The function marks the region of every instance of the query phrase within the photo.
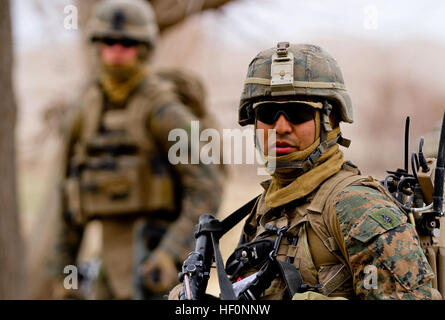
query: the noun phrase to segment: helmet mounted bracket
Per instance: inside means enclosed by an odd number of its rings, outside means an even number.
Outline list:
[[[292,95],[296,93],[293,86],[294,78],[294,57],[292,53],[288,50],[289,46],[289,42],[278,42],[276,52],[272,55],[271,68],[271,80],[270,84],[272,96],[287,95]]]

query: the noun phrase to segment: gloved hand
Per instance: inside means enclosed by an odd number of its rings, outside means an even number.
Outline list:
[[[167,293],[174,285],[178,283],[178,271],[176,267],[175,262],[172,256],[163,250],[158,248],[154,251],[144,263],[141,268],[140,271],[143,277],[145,286],[154,293],[159,294]]]

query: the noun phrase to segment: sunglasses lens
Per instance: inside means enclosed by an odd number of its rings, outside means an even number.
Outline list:
[[[256,110],[256,118],[260,121],[269,125],[274,124],[282,113],[285,116],[287,120],[294,124],[300,124],[314,119],[314,110],[312,107],[305,104],[297,103],[274,103],[273,102],[269,103],[261,104]]]
[[[137,42],[133,40],[125,39],[121,41],[121,44],[125,47],[133,47],[137,45]]]
[[[133,40],[127,39],[119,39],[105,38],[104,40],[103,38],[103,43],[108,46],[112,46],[119,43],[120,44],[125,47],[132,47],[137,45],[137,42]]]
[[[113,39],[106,38],[102,40],[103,43],[108,46],[112,46],[117,42],[115,41],[117,40]]]

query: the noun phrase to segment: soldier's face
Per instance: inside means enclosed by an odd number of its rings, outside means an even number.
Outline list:
[[[100,48],[100,53],[102,60],[105,64],[112,65],[124,65],[129,64],[137,60],[138,55],[138,51],[137,46],[131,46],[125,45],[119,42],[113,43],[103,43]]]
[[[298,124],[294,124],[287,119],[282,113],[273,124],[269,124],[256,120],[257,129],[262,129],[264,133],[264,146],[269,146],[269,148],[264,148],[265,155],[268,155],[268,150],[272,152],[275,150],[276,156],[285,155],[297,151],[303,150],[310,146],[315,140],[315,120],[311,120]],[[276,129],[276,143],[270,145],[268,131],[270,129]]]

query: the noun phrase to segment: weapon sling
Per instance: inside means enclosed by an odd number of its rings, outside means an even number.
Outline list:
[[[230,282],[224,269],[224,265],[219,246],[219,239],[250,213],[255,206],[260,196],[256,197],[221,221],[213,219],[206,223],[198,224],[195,234],[195,238],[197,238],[203,233],[209,233],[211,237],[215,260],[218,278],[221,294],[221,298],[224,300],[237,300],[231,282]]]
[[[221,297],[224,300],[236,300],[237,298],[232,285],[227,276],[219,247],[219,239],[250,213],[251,213],[261,196],[257,196],[246,204],[221,221],[214,219],[207,222],[198,224],[195,234],[195,238],[197,238],[204,233],[210,233],[211,237],[217,272],[220,289]],[[301,291],[303,282],[301,275],[290,263],[277,260],[278,266],[286,284],[291,296],[296,293]]]

